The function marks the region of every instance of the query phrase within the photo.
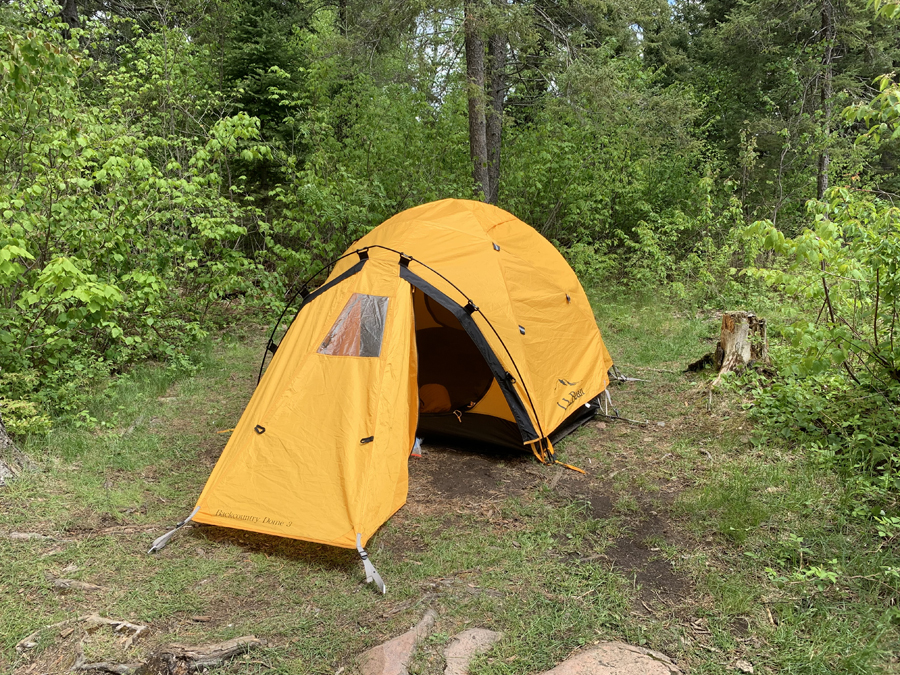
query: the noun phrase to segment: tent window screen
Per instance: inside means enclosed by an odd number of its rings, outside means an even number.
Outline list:
[[[317,351],[321,354],[339,356],[380,357],[384,328],[389,297],[353,293]]]

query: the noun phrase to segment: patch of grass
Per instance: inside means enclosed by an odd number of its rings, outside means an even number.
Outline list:
[[[503,631],[503,639],[472,665],[472,675],[542,672],[577,650],[603,640],[624,640],[665,652],[693,673],[726,673],[738,657],[751,661],[758,673],[890,673],[891,651],[898,643],[897,582],[886,571],[900,567],[896,551],[842,517],[845,497],[836,478],[803,457],[801,449],[777,445],[751,446],[752,429],[734,393],[717,393],[710,412],[701,393],[706,376],[684,376],[683,367],[710,349],[719,324],[714,315],[685,312],[658,302],[605,297],[596,309],[605,339],[617,362],[636,367],[627,374],[649,380],[614,386],[613,398],[623,415],[648,425],[596,420],[558,445],[559,456],[588,473],[538,465],[526,455],[492,459],[488,455],[430,450],[413,468],[409,503],[373,537],[368,550],[390,589],[384,598],[365,585],[357,552],[223,528],[188,527],[155,557],[145,554],[152,540],[190,512],[225,442],[253,390],[266,333],[237,327],[213,343],[198,374],[178,377],[160,367],[142,367],[98,397],[89,410],[98,423],[92,428],[65,427],[25,445],[42,467],[0,491],[0,532],[41,532],[55,539],[0,543],[0,668],[8,672],[27,663],[12,648],[19,639],[44,625],[95,611],[152,627],[134,648],[137,657],[166,642],[200,644],[251,633],[269,640],[268,648],[236,659],[223,673],[329,673],[352,666],[356,654],[413,626],[429,606],[438,610],[438,623],[409,668],[418,675],[443,673],[442,649],[459,630],[477,626]],[[435,478],[451,466],[476,466],[491,478],[465,494],[443,494]],[[60,591],[49,580],[60,576],[98,584],[100,592]],[[29,659],[50,658],[58,637],[42,635]],[[90,653],[111,654],[114,646],[100,640]]]

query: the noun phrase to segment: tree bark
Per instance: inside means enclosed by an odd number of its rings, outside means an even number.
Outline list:
[[[478,28],[477,5],[478,0],[466,0],[464,25],[466,61],[470,156],[473,166],[473,178],[476,189],[481,191],[486,197],[489,193],[489,186],[485,107],[484,101],[485,81],[484,43],[479,34]]]
[[[14,466],[4,459],[14,453],[18,453],[18,450],[7,432],[0,414],[0,486],[4,486],[9,479],[14,477],[18,472]]]
[[[824,47],[822,61],[823,69],[820,90],[821,107],[824,117],[824,126],[825,144],[819,156],[817,180],[817,199],[823,199],[829,184],[829,177],[830,153],[828,145],[830,138],[832,111],[834,39],[835,35],[834,12],[834,7],[831,0],[822,0],[821,17]]]
[[[76,0],[59,0],[60,8],[60,16],[67,25],[69,27],[63,31],[63,37],[68,40],[71,36],[71,29],[79,27],[80,23]]]
[[[3,422],[2,415],[0,413],[0,487],[4,486],[9,479],[18,475],[23,469],[35,469],[34,462],[23,452],[17,447],[8,433]]]
[[[488,189],[485,194],[485,202],[497,205],[499,198],[499,186],[501,170],[502,123],[505,98],[506,36],[496,32],[490,36],[488,48],[489,66],[490,104],[486,118],[486,149],[488,164]]]

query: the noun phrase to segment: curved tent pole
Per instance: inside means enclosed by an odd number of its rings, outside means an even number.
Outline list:
[[[285,315],[298,296],[307,297],[304,293],[307,288],[310,281],[319,275],[324,271],[332,267],[341,260],[353,254],[368,250],[365,248],[352,251],[345,254],[328,262],[307,278],[301,283],[298,289],[290,298],[286,303],[284,309],[275,323],[268,340],[264,353],[258,376],[257,384],[258,386],[265,368],[266,357],[269,351],[275,352],[278,346],[274,344],[274,337]],[[296,314],[293,320],[296,320]]]
[[[257,385],[260,381],[265,367],[266,354],[270,351],[274,352],[277,347],[274,343],[274,337],[283,318],[287,311],[299,295],[306,289],[306,285],[315,277],[341,260],[356,253],[363,259],[368,257],[367,252],[371,249],[380,249],[395,253],[401,256],[401,261],[405,260],[418,263],[448,283],[465,298],[469,306],[473,307],[483,318],[503,347],[525,392],[536,421],[540,438],[545,437],[533,400],[515,361],[509,349],[490,320],[474,303],[465,292],[448,278],[430,266],[414,257],[392,248],[381,245],[375,244],[350,251],[328,263],[304,281],[287,303],[272,331],[264,353],[259,373]],[[303,307],[302,303],[290,325],[296,320]]]

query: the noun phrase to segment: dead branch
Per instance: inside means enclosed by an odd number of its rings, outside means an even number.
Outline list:
[[[18,642],[15,646],[15,650],[20,653],[27,649],[37,646],[36,640],[42,632],[51,630],[65,626],[74,623],[78,623],[86,620],[90,615],[85,615],[80,617],[66,620],[45,626],[33,632]]]
[[[94,613],[74,618],[69,619],[40,628],[18,642],[15,646],[15,650],[20,653],[27,649],[35,648],[37,638],[42,632],[57,629],[69,625],[79,623],[86,623],[93,626],[108,625],[113,626],[115,632],[120,632],[124,630],[130,630],[133,634],[123,642],[124,648],[130,648],[136,638],[150,628],[144,625],[137,625],[126,621],[106,618]],[[72,580],[59,580],[63,582]]]
[[[195,647],[187,647],[175,645],[161,649],[135,671],[135,675],[180,675],[189,671],[195,671],[216,666],[235,656],[246,652],[255,647],[264,646],[265,643],[254,636],[244,636],[220,643]]]
[[[103,587],[95,584],[70,579],[58,578],[56,579],[51,579],[53,586],[60,589],[66,589],[88,591],[93,592],[107,590]]]
[[[142,665],[139,663],[118,664],[106,662],[84,663],[76,662],[72,667],[72,671],[97,671],[111,673],[115,675],[132,675]]]

